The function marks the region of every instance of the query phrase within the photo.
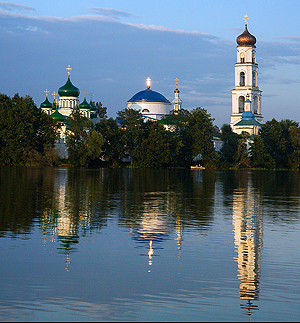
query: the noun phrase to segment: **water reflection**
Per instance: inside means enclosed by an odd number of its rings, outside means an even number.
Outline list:
[[[252,183],[251,173],[243,173],[245,181],[240,181],[240,186],[233,191],[233,215],[234,239],[237,255],[236,259],[238,266],[238,277],[241,281],[240,288],[240,299],[247,301],[247,303],[240,304],[242,308],[247,309],[247,314],[251,317],[251,312],[259,308],[250,301],[259,300],[259,295],[260,267],[261,253],[263,238],[263,222],[261,200],[260,196],[257,192]]]
[[[217,171],[109,169],[91,170],[82,169],[37,168],[2,168],[0,174],[0,237],[29,238],[36,232],[40,243],[55,250],[54,256],[46,252],[39,256],[60,260],[53,267],[59,267],[60,273],[71,286],[76,284],[76,288],[70,289],[69,296],[78,293],[78,299],[86,299],[81,294],[90,295],[90,304],[112,304],[114,297],[121,299],[119,308],[124,305],[124,298],[129,305],[135,302],[139,306],[142,298],[146,304],[161,303],[162,295],[169,298],[171,304],[176,299],[180,308],[184,302],[196,304],[195,308],[205,299],[209,299],[205,305],[213,305],[217,311],[225,290],[231,304],[238,294],[242,313],[250,315],[257,309],[260,294],[261,274],[260,265],[263,241],[263,225],[268,221],[290,223],[299,219],[299,207],[300,182],[298,173],[286,172]],[[101,256],[94,250],[88,255],[83,255],[83,238],[93,235],[92,245],[101,240]],[[97,288],[93,289],[81,285],[82,276],[76,276],[83,269],[97,279]],[[239,281],[239,288],[235,288],[231,296],[232,276]],[[60,289],[52,281],[55,277],[48,272],[51,289]],[[235,244],[237,275],[235,264],[232,259],[233,239]],[[83,268],[90,258],[95,258],[89,269]],[[85,277],[86,285],[91,284],[92,279]],[[112,236],[103,239],[104,233]],[[109,243],[115,243],[114,248],[110,248]],[[58,297],[64,297],[64,290]]]

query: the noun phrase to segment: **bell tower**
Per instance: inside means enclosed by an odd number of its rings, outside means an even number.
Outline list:
[[[248,17],[246,14],[244,18],[245,22],[245,29],[243,33],[237,37],[237,62],[235,65],[235,87],[232,91],[232,111],[230,124],[234,131],[234,125],[241,120],[243,113],[247,110],[253,113],[256,121],[262,123],[263,119],[261,111],[261,92],[258,86],[258,65],[256,61],[256,38],[249,33],[247,26]]]

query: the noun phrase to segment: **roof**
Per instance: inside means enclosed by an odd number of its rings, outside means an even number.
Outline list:
[[[46,97],[45,101],[40,104],[40,107],[43,108],[52,108],[52,104],[49,102],[48,97]]]
[[[90,109],[91,108],[90,104],[86,101],[86,98],[84,98],[84,100],[80,105],[79,103],[79,108],[82,109]]]
[[[147,88],[148,89],[139,92],[134,95],[128,102],[155,102],[171,104],[169,100],[167,99],[161,94],[157,92]]]
[[[56,120],[60,122],[66,122],[67,117],[58,112],[57,108],[54,113],[51,114],[51,117]]]
[[[59,88],[58,93],[60,96],[77,97],[78,97],[80,93],[79,89],[72,84],[70,80],[70,78],[68,75],[68,79],[65,85]]]
[[[236,40],[238,45],[241,46],[254,46],[256,42],[256,38],[252,35],[249,32],[247,28],[247,24],[246,23],[244,32],[240,35],[238,36]]]
[[[241,120],[235,124],[234,123],[234,127],[239,126],[260,126],[260,127],[263,125],[254,119],[243,119]]]

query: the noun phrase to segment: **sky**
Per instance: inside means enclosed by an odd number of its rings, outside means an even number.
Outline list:
[[[83,101],[85,91],[93,94],[93,100],[102,102],[107,108],[109,117],[116,117],[116,112],[126,107],[126,103],[136,92],[146,89],[146,78],[151,77],[151,89],[162,94],[171,101],[174,99],[175,78],[179,78],[178,85],[184,108],[189,110],[199,106],[206,109],[219,127],[230,122],[231,106],[231,91],[234,87],[234,65],[236,61],[236,37],[244,31],[244,15],[248,15],[248,31],[257,38],[256,48],[259,70],[258,79],[259,87],[262,92],[262,113],[265,121],[273,119],[290,119],[300,122],[299,96],[300,82],[300,26],[299,22],[300,4],[299,0],[281,1],[259,1],[175,0],[112,0],[108,1],[92,0],[81,1],[77,0],[52,1],[20,0],[20,2],[0,1],[0,34],[1,40],[0,63],[0,92],[12,96],[18,92],[21,96],[30,95],[38,106],[45,100],[45,88],[50,90],[49,99],[53,101],[52,93],[57,91],[67,80],[66,66],[72,66],[71,79],[72,83],[81,90],[80,102]]]

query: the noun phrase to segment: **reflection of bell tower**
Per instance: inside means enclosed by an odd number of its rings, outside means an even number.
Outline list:
[[[240,288],[240,299],[247,301],[247,304],[241,304],[241,308],[247,308],[249,317],[251,315],[251,311],[259,308],[250,301],[258,300],[260,273],[260,263],[262,243],[263,223],[259,200],[257,194],[253,189],[250,181],[246,187],[235,191],[233,197],[233,220],[235,244],[237,255],[236,260],[238,264],[238,277],[241,281]]]

